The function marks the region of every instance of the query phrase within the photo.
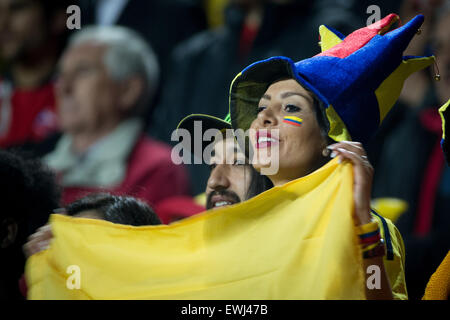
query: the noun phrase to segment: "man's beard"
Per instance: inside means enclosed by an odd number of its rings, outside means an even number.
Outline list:
[[[207,210],[214,208],[215,208],[214,204],[212,202],[212,197],[215,196],[222,196],[228,198],[232,203],[230,204],[233,204],[241,202],[241,200],[237,194],[235,192],[226,190],[221,190],[223,191],[214,191],[208,194],[207,197],[206,206]]]

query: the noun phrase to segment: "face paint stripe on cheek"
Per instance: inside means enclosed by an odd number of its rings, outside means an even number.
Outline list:
[[[289,124],[300,127],[302,124],[303,120],[301,118],[294,116],[285,116],[283,122]]]

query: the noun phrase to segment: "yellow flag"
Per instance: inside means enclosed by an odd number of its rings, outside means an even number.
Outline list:
[[[248,201],[232,206],[203,213],[169,225],[137,227],[119,225],[103,221],[52,215],[51,221],[54,238],[49,249],[33,256],[27,261],[26,274],[30,299],[365,299],[365,285],[361,253],[352,218],[352,165],[346,162],[339,164],[335,159],[309,175],[268,191]]]

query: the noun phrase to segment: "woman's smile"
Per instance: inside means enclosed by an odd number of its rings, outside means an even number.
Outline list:
[[[279,145],[280,142],[279,138],[278,131],[277,129],[267,130],[269,129],[265,129],[261,130],[257,130],[256,133],[256,139],[255,148],[257,149],[264,148],[268,148],[270,147]]]

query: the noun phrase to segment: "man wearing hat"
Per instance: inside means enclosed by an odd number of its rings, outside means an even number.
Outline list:
[[[195,139],[200,138],[195,136],[196,127],[202,138],[209,129],[217,130],[213,144],[208,141],[202,141],[201,155],[197,153],[192,147],[190,150],[193,155],[200,158],[208,151],[207,148],[211,148],[211,154],[206,156],[211,158],[206,160],[211,170],[206,187],[206,209],[216,208],[227,205],[231,205],[248,199],[258,194],[271,187],[272,185],[266,177],[257,173],[249,163],[234,137],[229,115],[223,120],[219,118],[212,116],[200,114],[194,114],[186,117],[179,124],[177,130],[185,130],[189,135]]]

